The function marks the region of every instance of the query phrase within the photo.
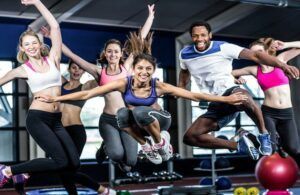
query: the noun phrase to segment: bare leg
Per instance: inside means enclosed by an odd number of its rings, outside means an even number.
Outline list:
[[[183,139],[183,142],[188,145],[194,146],[198,146],[204,148],[218,149],[219,148],[226,148],[232,150],[237,150],[237,143],[232,141],[217,138],[207,133],[217,129],[217,122],[213,119],[207,118],[203,118],[199,117],[191,126],[186,132]]]
[[[238,109],[246,112],[248,116],[252,119],[257,126],[259,130],[260,133],[268,133],[267,129],[266,129],[264,121],[262,112],[258,105],[256,104],[251,96],[246,90],[238,88],[238,89],[235,90],[234,93],[241,92],[245,95],[247,95],[249,99],[242,104],[243,105],[237,106]]]
[[[148,126],[144,126],[143,129],[145,129],[150,135],[153,139],[155,143],[160,143],[161,139],[160,131],[160,127],[159,123],[157,119],[155,119],[154,122],[150,123]]]

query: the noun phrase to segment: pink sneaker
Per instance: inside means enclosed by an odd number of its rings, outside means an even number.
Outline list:
[[[0,165],[0,188],[2,188],[7,182],[8,184],[8,182],[10,178],[6,177],[3,173],[3,170],[7,167],[4,165]]]

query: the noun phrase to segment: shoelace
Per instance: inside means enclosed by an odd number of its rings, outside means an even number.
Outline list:
[[[253,158],[255,158],[254,160],[258,160],[257,159],[254,157],[259,156],[259,151],[254,147],[250,147],[250,151],[253,155]]]

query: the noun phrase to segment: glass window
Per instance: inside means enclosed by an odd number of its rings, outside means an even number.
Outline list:
[[[237,128],[237,124],[240,124],[241,127],[252,132],[252,133],[257,134],[258,130],[256,126],[250,117],[244,112],[240,112],[240,117],[238,117],[230,122],[226,127],[224,127],[219,131],[215,132],[215,136],[223,135],[227,137],[227,139],[229,139],[235,135],[235,131],[238,127]],[[261,105],[261,104],[263,100],[264,96],[263,92],[258,84],[256,79],[252,76],[242,76],[246,79],[247,83],[242,86],[239,86],[242,88],[248,90],[255,100],[257,104]],[[200,109],[199,104],[198,102],[191,102],[192,110],[192,121],[194,121],[201,115],[207,111],[206,109]],[[207,149],[202,149],[194,146],[193,150],[193,154],[196,155],[211,154],[213,150]],[[195,82],[192,77],[191,82],[191,90],[194,91],[199,91],[199,90]],[[216,154],[221,154],[230,153],[229,150],[225,149],[220,149],[216,150]]]

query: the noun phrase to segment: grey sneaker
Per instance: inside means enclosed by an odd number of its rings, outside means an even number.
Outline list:
[[[254,160],[258,160],[260,155],[259,156],[259,152],[255,147],[253,143],[250,139],[245,136],[247,135],[244,135],[239,139],[238,144],[238,152],[242,153],[243,154],[247,154]]]
[[[142,150],[148,160],[154,164],[161,164],[162,162],[162,158],[156,149],[155,149],[149,145],[149,147],[143,147],[142,145]]]

